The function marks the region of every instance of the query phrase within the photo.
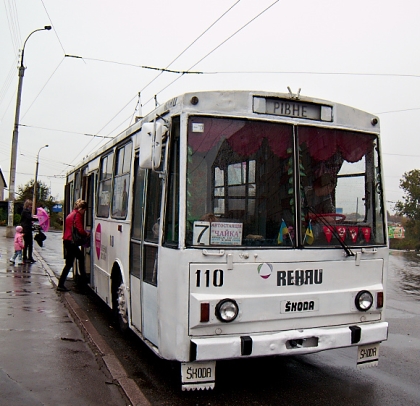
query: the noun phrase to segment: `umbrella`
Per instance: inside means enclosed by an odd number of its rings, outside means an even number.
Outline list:
[[[39,225],[42,229],[43,231],[47,232],[50,226],[50,220],[49,215],[43,208],[39,207],[38,209],[37,207],[37,216]]]

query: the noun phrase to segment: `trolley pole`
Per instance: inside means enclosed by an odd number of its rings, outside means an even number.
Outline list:
[[[14,236],[13,224],[14,216],[15,188],[16,168],[19,124],[21,99],[23,80],[25,68],[23,64],[24,60],[24,52],[26,43],[32,34],[38,31],[51,30],[51,26],[45,26],[44,28],[35,30],[30,33],[26,39],[22,48],[21,59],[18,74],[18,89],[17,94],[15,116],[12,140],[11,158],[9,178],[9,190],[8,213],[8,223],[6,229],[6,237],[13,238]]]

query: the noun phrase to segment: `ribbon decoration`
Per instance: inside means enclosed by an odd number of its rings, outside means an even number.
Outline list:
[[[367,243],[369,243],[371,238],[371,228],[369,227],[361,227],[361,230],[364,238]]]
[[[344,241],[346,237],[346,227],[344,226],[337,226],[336,229],[338,234],[341,241],[344,242]]]
[[[356,243],[358,235],[359,230],[357,226],[351,226],[353,227],[348,227],[349,232],[351,239],[353,243]]]
[[[331,242],[333,234],[332,231],[332,227],[330,226],[323,226],[323,231],[327,241],[329,243]]]

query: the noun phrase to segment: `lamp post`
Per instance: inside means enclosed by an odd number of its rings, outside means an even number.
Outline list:
[[[37,179],[38,175],[39,159],[40,151],[44,148],[46,148],[50,146],[47,144],[42,147],[39,150],[37,154],[36,162],[35,177],[33,188],[33,199],[32,212],[32,216],[36,214],[36,210],[37,192]]]
[[[16,168],[17,156],[18,134],[21,99],[22,87],[25,68],[23,64],[24,60],[24,53],[26,44],[31,35],[38,31],[51,30],[51,26],[46,26],[43,28],[34,30],[29,34],[24,42],[21,55],[21,59],[18,74],[18,87],[16,105],[14,126],[12,140],[11,158],[9,180],[9,190],[8,213],[8,224],[6,228],[6,237],[13,238],[14,234],[13,229],[14,209],[15,193],[15,186]]]

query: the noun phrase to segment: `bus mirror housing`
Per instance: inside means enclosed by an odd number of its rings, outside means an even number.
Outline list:
[[[156,122],[142,124],[143,125],[140,132],[140,145],[139,164],[141,168],[145,169],[149,169],[156,170],[160,166],[161,160],[162,147],[163,127],[162,123]]]

